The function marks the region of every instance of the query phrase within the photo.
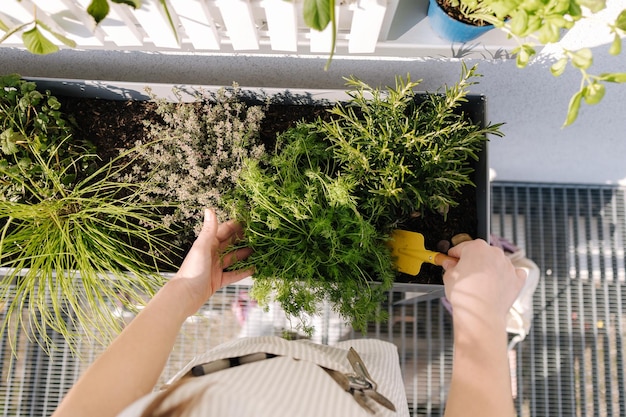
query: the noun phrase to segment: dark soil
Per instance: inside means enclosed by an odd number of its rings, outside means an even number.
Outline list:
[[[449,0],[437,0],[437,2],[441,8],[445,11],[447,15],[458,21],[471,25],[476,26],[486,26],[491,24],[483,20],[470,18],[464,15],[457,5],[453,5],[453,1]]]
[[[128,149],[134,146],[136,141],[145,139],[144,120],[159,120],[154,103],[141,101],[117,101],[109,100],[59,97],[65,113],[76,121],[77,134],[92,141],[96,147],[98,155],[104,160],[117,156],[122,149]],[[427,213],[410,221],[404,228],[422,233],[425,237],[426,249],[437,250],[439,241],[450,241],[455,234],[464,232],[476,237],[477,231],[476,195],[474,187],[466,187],[458,199],[459,203],[458,207],[450,209],[447,218],[435,213]],[[273,149],[276,134],[292,126],[298,121],[305,119],[311,121],[318,116],[322,116],[326,113],[324,107],[305,105],[269,105],[262,127],[262,139],[266,144],[268,150]],[[427,264],[423,264],[420,274],[415,276],[400,273],[397,278],[398,282],[428,284],[442,284],[442,268]]]

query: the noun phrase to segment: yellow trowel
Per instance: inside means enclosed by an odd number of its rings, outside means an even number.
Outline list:
[[[424,262],[441,266],[446,259],[457,261],[458,259],[439,252],[432,251],[425,249],[424,236],[420,233],[397,229],[392,232],[391,236],[392,240],[389,243],[392,250],[392,255],[395,259],[395,266],[397,271],[411,275],[417,275],[420,271],[421,267]]]

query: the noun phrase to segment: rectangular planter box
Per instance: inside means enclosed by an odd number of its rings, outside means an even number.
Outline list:
[[[191,102],[196,100],[194,93],[205,92],[216,92],[220,86],[185,86],[169,84],[145,84],[139,83],[38,78],[28,78],[37,83],[39,89],[49,89],[56,96],[95,98],[111,100],[146,100],[150,98],[146,93],[146,87],[150,88],[152,93],[159,97],[174,101],[180,100],[171,91],[175,87],[181,92],[183,101]],[[241,94],[252,104],[267,103],[268,97],[273,104],[290,105],[330,105],[335,102],[348,100],[348,96],[343,90],[312,90],[269,88],[253,88],[241,87]],[[476,237],[489,241],[490,221],[490,212],[488,148],[487,143],[479,155],[479,160],[474,166],[474,174],[476,205]],[[393,288],[398,291],[405,291],[411,293],[403,303],[421,301],[440,297],[444,294],[442,285],[430,284],[396,283]],[[470,95],[461,110],[473,121],[485,126],[486,122],[486,98],[481,95]]]

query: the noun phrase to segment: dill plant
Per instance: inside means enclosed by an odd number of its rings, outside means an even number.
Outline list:
[[[162,122],[146,122],[148,142],[138,147],[139,158],[132,174],[125,176],[127,182],[149,177],[151,186],[143,196],[146,202],[167,202],[176,208],[163,217],[164,224],[179,228],[180,241],[189,241],[200,231],[197,221],[205,207],[214,207],[220,220],[225,220],[230,212],[223,204],[223,195],[234,188],[245,159],[260,159],[265,151],[260,139],[260,130],[265,111],[259,106],[249,106],[239,98],[239,88],[235,84],[232,90],[221,89],[212,97],[204,93],[199,96],[197,102],[191,103],[180,102],[174,103],[163,100],[155,100],[157,104],[156,112],[161,118]]]
[[[314,133],[314,125],[302,123],[278,136],[276,151],[266,164],[253,160],[242,173],[239,190],[239,204],[237,218],[245,224],[246,242],[255,252],[245,261],[255,268],[252,296],[262,304],[267,304],[272,298],[279,302],[289,316],[302,318],[304,330],[310,330],[305,319],[307,314],[314,315],[322,301],[329,300],[339,314],[350,319],[355,327],[364,329],[368,321],[382,317],[378,307],[385,290],[391,287],[393,277],[390,254],[385,244],[385,235],[378,231],[358,210],[358,202],[354,197],[356,183],[336,171],[338,167],[323,138]]]
[[[50,330],[61,334],[73,350],[79,341],[106,343],[120,330],[122,324],[113,311],[119,307],[134,308],[161,286],[163,280],[157,273],[160,264],[168,263],[161,253],[171,249],[171,232],[162,226],[156,205],[142,203],[140,198],[145,184],[120,182],[113,179],[133,161],[122,162],[132,151],[119,156],[80,180],[69,189],[62,181],[67,172],[56,170],[53,151],[47,160],[33,148],[30,155],[42,171],[36,180],[0,167],[0,173],[25,189],[31,197],[29,202],[0,200],[0,264],[4,269],[4,276],[0,277],[0,301],[3,306],[2,333],[6,332],[14,345],[16,335],[22,330],[35,339],[47,350],[53,348]],[[76,166],[78,160],[64,169]]]

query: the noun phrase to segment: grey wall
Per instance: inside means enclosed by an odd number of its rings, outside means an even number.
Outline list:
[[[505,139],[494,138],[490,145],[490,164],[498,180],[587,183],[626,183],[626,163],[622,161],[626,151],[626,111],[622,101],[626,98],[626,85],[610,85],[602,103],[593,107],[583,105],[577,122],[571,127],[561,129],[570,96],[576,91],[580,81],[580,74],[571,68],[559,78],[552,77],[548,69],[552,61],[547,52],[524,70],[517,69],[513,60],[466,60],[468,66],[477,63],[482,77],[471,92],[487,95],[488,117],[492,122],[505,122]],[[229,55],[192,55],[159,53],[67,50],[49,56],[35,56],[18,49],[0,47],[0,73],[17,72],[24,76],[189,84],[228,85],[235,81],[244,86],[329,89],[343,87],[342,76],[353,74],[373,85],[392,85],[395,75],[411,74],[413,79],[423,79],[422,88],[428,91],[437,90],[442,84],[455,82],[460,74],[460,61],[451,58],[375,59],[336,57],[329,71],[324,72],[324,58]],[[606,44],[594,47],[595,60],[594,73],[625,70],[626,52],[617,58],[608,55]]]

